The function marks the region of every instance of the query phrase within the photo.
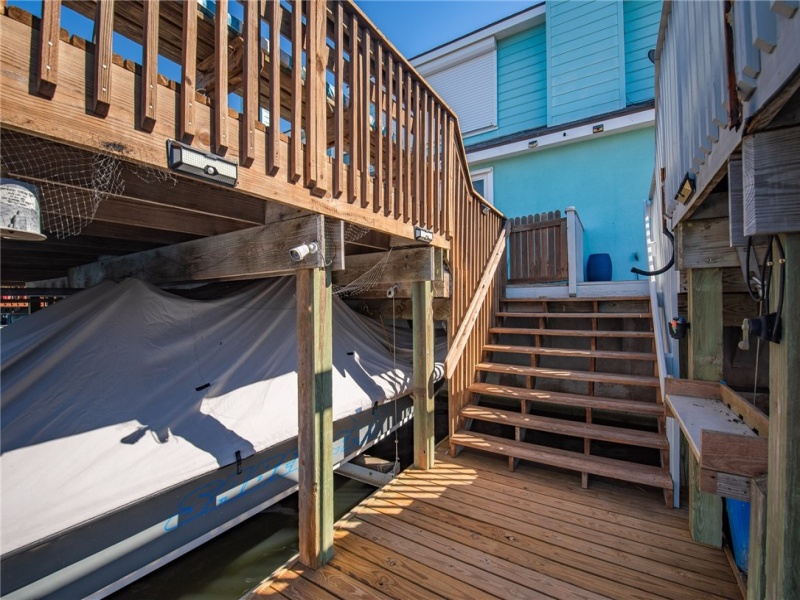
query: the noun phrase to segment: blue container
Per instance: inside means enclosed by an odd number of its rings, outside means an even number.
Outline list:
[[[606,253],[590,254],[587,261],[586,280],[590,282],[599,281],[611,281],[612,277],[612,263],[610,255]]]
[[[732,498],[725,498],[727,515],[732,539],[732,543],[736,564],[742,571],[746,573],[748,569],[750,534],[750,503]]]

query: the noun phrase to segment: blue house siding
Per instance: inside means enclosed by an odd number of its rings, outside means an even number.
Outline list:
[[[546,57],[545,24],[532,28],[497,41],[498,129],[466,138],[465,143],[470,144],[493,139],[516,132],[546,125],[547,105],[546,80]]]
[[[584,245],[584,262],[591,253],[609,253],[612,259],[614,280],[631,280],[637,277],[630,272],[631,266],[647,269],[646,249],[643,221],[643,203],[648,195],[654,157],[654,127],[641,129],[548,149],[480,165],[493,167],[494,204],[509,217],[532,214],[575,206],[585,228]]]
[[[661,0],[625,0],[623,4],[624,18],[626,86],[626,96],[628,105],[654,99],[654,64],[646,57],[649,50],[655,48],[661,12]]]
[[[547,80],[548,84],[547,125],[554,126],[625,108],[625,67],[623,13],[621,1],[605,2],[562,1],[547,1],[546,16]]]

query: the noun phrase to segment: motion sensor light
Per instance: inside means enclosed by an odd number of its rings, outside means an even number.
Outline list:
[[[167,140],[167,155],[169,168],[195,177],[233,187],[237,184],[238,170],[237,165],[218,156],[200,151],[175,141]]]

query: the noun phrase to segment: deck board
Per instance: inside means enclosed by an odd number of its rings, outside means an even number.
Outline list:
[[[524,463],[514,472],[508,472],[504,460],[468,451],[453,459],[439,451],[435,468],[426,472],[409,470],[356,507],[337,525],[335,558],[317,573],[295,564],[254,590],[250,596],[366,598],[586,598],[643,599],[742,598],[723,551],[690,540],[686,511],[666,508],[658,491],[598,479],[585,491],[576,476]]]

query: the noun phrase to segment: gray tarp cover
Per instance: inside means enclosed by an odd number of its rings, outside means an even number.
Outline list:
[[[2,427],[0,465],[2,480],[2,554],[235,461],[237,450],[243,458],[297,435],[297,345],[294,277],[264,281],[221,299],[200,301],[181,298],[132,278],[119,284],[107,282],[69,298],[2,330]],[[354,313],[336,298],[333,307],[333,414],[335,420],[404,394],[410,386],[410,352],[398,352],[396,368],[387,341],[393,330]],[[409,332],[405,323],[397,338],[409,345]]]

